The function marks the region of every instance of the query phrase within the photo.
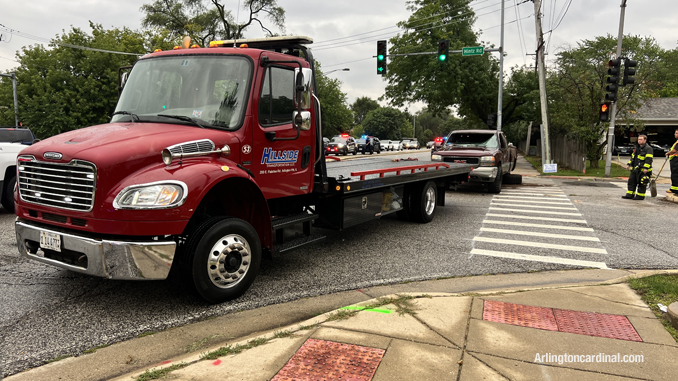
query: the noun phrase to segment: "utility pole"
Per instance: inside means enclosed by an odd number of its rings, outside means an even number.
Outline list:
[[[541,113],[544,135],[543,133],[544,158],[544,163],[551,164],[551,156],[549,136],[548,119],[548,107],[546,89],[544,54],[544,41],[541,22],[541,0],[534,0],[535,17],[536,33],[538,45],[537,52],[539,86],[540,92]]]
[[[16,74],[13,72],[9,74],[0,74],[0,77],[6,77],[11,78],[13,86],[14,110],[15,118],[15,127],[19,127],[18,116],[18,106],[17,89]]]
[[[500,43],[499,52],[500,56],[499,63],[499,89],[498,98],[497,121],[497,131],[502,131],[502,120],[503,98],[503,76],[504,46],[504,15],[505,3],[506,2],[502,1],[501,10],[501,24]]]
[[[607,148],[605,172],[605,177],[611,177],[611,163],[615,124],[616,108],[616,101],[611,103],[610,112],[610,118],[608,134]],[[620,19],[618,37],[617,49],[615,58],[619,58],[622,52],[623,30],[625,13],[626,3],[627,0],[621,0],[621,6]]]

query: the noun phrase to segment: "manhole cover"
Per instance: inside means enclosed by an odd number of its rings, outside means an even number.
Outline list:
[[[563,184],[573,186],[584,186],[593,187],[614,188],[618,188],[618,186],[612,183],[608,182],[604,182],[584,181],[573,181],[571,182],[563,182]]]

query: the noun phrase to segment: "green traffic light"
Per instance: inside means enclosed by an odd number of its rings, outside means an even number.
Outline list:
[[[383,72],[384,68],[383,67],[379,67],[378,70],[379,72]]]
[[[384,55],[378,55],[378,60],[380,61],[384,60]]]
[[[443,55],[439,55],[439,60],[441,61],[445,61],[446,59],[446,55],[442,54]]]

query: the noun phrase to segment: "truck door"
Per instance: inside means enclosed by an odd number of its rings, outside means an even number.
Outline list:
[[[502,169],[503,173],[509,173],[512,164],[506,138],[502,132],[498,133],[502,159]]]
[[[309,126],[301,129],[299,137],[295,139],[297,132],[293,125],[295,76],[294,68],[299,66],[274,65],[265,67],[256,87],[254,116],[256,121],[253,131],[253,148],[252,164],[255,178],[266,198],[275,198],[309,193],[312,189],[315,152],[315,130]]]

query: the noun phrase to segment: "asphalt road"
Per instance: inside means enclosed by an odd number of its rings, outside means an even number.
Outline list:
[[[402,222],[391,216],[341,232],[330,232],[324,242],[264,261],[258,279],[244,296],[232,302],[211,306],[197,299],[179,285],[168,281],[146,282],[112,281],[84,276],[19,258],[14,237],[13,216],[0,211],[0,375],[7,376],[62,356],[79,354],[88,349],[128,339],[146,332],[154,332],[219,315],[312,296],[376,285],[457,276],[595,267],[664,269],[678,267],[677,205],[652,198],[641,201],[622,200],[625,183],[526,178],[522,186],[505,186],[500,195],[489,195],[477,186],[446,192],[446,207],[439,208],[433,222],[425,225]],[[368,160],[390,160],[415,153],[387,154],[350,158],[357,165]],[[430,156],[425,152],[416,155],[422,163]],[[660,197],[668,186],[659,184]]]

